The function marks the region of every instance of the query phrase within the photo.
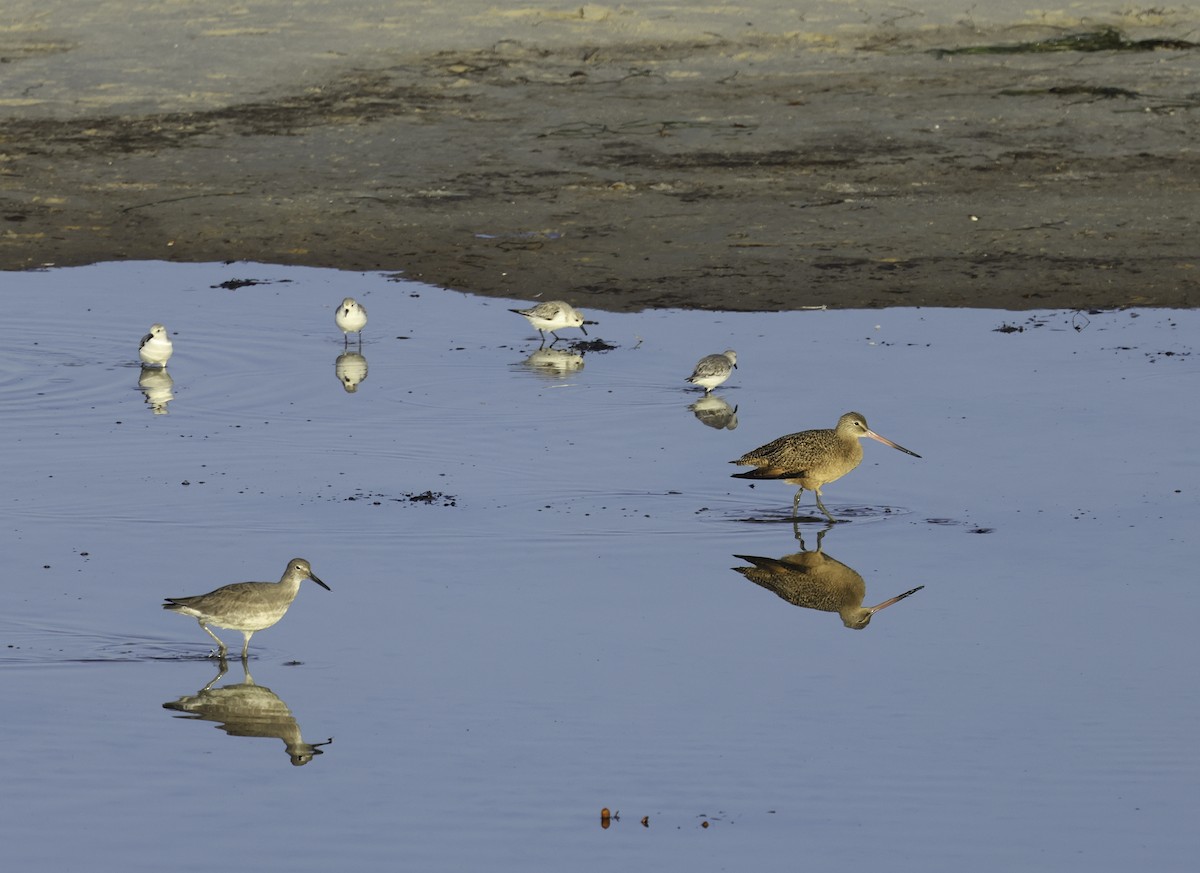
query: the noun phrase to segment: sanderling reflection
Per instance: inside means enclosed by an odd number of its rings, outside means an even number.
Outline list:
[[[730,406],[722,397],[706,394],[688,406],[698,421],[712,428],[734,430],[738,427],[737,406]]]
[[[335,372],[344,389],[348,393],[356,393],[359,384],[367,378],[368,372],[368,366],[366,358],[359,352],[345,352],[338,356],[335,362]]]
[[[150,327],[150,332],[141,339],[139,347],[139,356],[142,363],[147,366],[165,367],[173,352],[173,344],[163,324],[155,324]]]
[[[173,388],[173,379],[164,367],[143,366],[141,370],[138,385],[144,395],[146,403],[150,406],[154,414],[168,414],[167,405],[174,399]]]

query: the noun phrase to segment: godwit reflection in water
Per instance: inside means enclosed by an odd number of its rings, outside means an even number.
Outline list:
[[[302,766],[324,752],[318,747],[330,744],[333,738],[321,743],[311,744],[304,741],[298,724],[286,704],[268,688],[256,684],[243,661],[244,681],[214,688],[228,670],[227,661],[222,657],[218,674],[196,694],[184,696],[175,701],[164,703],[162,707],[184,714],[175,717],[213,721],[230,736],[278,738],[282,741],[293,766]]]
[[[732,568],[756,584],[774,593],[791,604],[806,608],[838,613],[847,628],[864,629],[877,612],[902,600],[922,589],[923,584],[869,608],[862,605],[866,593],[864,580],[856,571],[827,555],[821,549],[821,541],[826,531],[818,533],[817,550],[805,551],[803,539],[799,539],[802,551],[776,559],[758,556],[734,555],[754,566]]]

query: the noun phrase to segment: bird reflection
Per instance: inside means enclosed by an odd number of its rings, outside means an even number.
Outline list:
[[[366,358],[360,352],[345,352],[337,356],[335,363],[335,371],[338,379],[347,393],[355,393],[360,383],[366,380],[368,373],[368,366]]]
[[[707,394],[688,406],[698,420],[703,424],[712,428],[734,430],[738,427],[737,406],[732,407],[723,399],[715,395]]]
[[[138,387],[144,394],[146,403],[152,410],[155,415],[168,414],[167,404],[174,399],[173,388],[173,379],[164,367],[152,367],[142,366],[138,382]]]
[[[829,612],[838,612],[846,628],[861,629],[868,625],[875,613],[906,598],[924,587],[919,586],[871,607],[861,606],[865,596],[865,582],[857,572],[823,553],[820,546],[825,530],[818,533],[817,551],[807,551],[801,538],[801,551],[778,559],[757,556],[735,555],[739,559],[749,562],[754,566],[732,568],[756,584],[776,594],[793,605]]]
[[[164,708],[186,714],[175,717],[217,722],[217,726],[231,736],[256,737],[274,737],[283,740],[292,765],[302,766],[324,752],[318,747],[331,744],[332,738],[323,743],[309,744],[303,740],[299,726],[285,703],[268,688],[256,684],[243,661],[244,682],[213,688],[228,670],[227,661],[222,657],[218,675],[194,695],[186,695],[173,702],[163,703]]]
[[[540,348],[530,355],[523,363],[540,375],[552,378],[563,378],[584,367],[583,355],[562,349]]]

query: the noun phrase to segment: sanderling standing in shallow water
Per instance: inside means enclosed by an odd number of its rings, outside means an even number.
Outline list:
[[[547,330],[555,337],[555,341],[560,340],[555,330],[570,327],[579,327],[586,336],[583,314],[564,301],[555,300],[540,303],[528,309],[510,309],[510,311],[524,316],[539,333],[544,344],[544,334]]]
[[[367,322],[367,313],[365,308],[352,297],[346,297],[335,311],[335,320],[337,325],[344,333],[346,342],[348,343],[348,334],[352,332],[358,332],[360,344],[363,337],[361,333]]]
[[[700,359],[696,365],[693,374],[684,380],[703,388],[706,394],[727,380],[736,366],[736,351],[729,349],[720,354],[708,355]]]
[[[165,367],[173,352],[173,345],[165,327],[161,324],[155,324],[150,328],[150,332],[141,339],[139,349],[139,356],[143,365],[148,366]]]

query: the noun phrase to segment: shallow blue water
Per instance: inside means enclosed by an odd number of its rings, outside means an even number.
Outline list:
[[[1196,312],[1026,313],[949,310],[797,313],[589,312],[589,335],[615,347],[551,365],[513,301],[481,299],[381,276],[256,265],[113,264],[2,277],[10,316],[0,325],[1,541],[9,570],[0,637],[7,734],[0,756],[10,800],[0,831],[7,859],[42,869],[83,865],[100,855],[131,871],[269,865],[302,870],[397,865],[429,870],[820,869],[1185,869],[1192,857],[1196,798],[1194,643],[1185,619],[1196,607],[1194,530],[1200,517],[1200,466],[1187,438],[1200,429]],[[848,409],[863,411],[874,430],[924,455],[919,461],[867,440],[863,466],[825,489],[825,502],[844,522],[823,535],[822,551],[864,577],[868,605],[925,585],[856,632],[831,613],[796,607],[734,572],[742,554],[778,558],[814,548],[822,523],[789,524],[790,486],[730,479],[729,460],[785,432],[832,425]],[[305,766],[292,766],[284,739],[232,735],[162,706],[197,694],[218,674],[208,639],[192,620],[162,612],[160,600],[246,579],[275,579],[295,555],[307,557],[332,592],[306,583],[289,615],[252,640],[250,674],[271,695],[242,693],[309,744],[334,740]],[[700,355],[735,347],[740,367],[717,394],[738,411],[736,429],[708,427],[688,408],[700,396],[682,381]],[[140,386],[135,343],[155,320],[173,332],[170,399],[155,412]],[[336,373],[344,342],[332,310],[348,294],[367,305],[366,378],[349,394]],[[210,691],[244,682],[236,660]],[[234,290],[213,287],[233,278],[262,282]],[[602,830],[602,806],[621,815]]]

